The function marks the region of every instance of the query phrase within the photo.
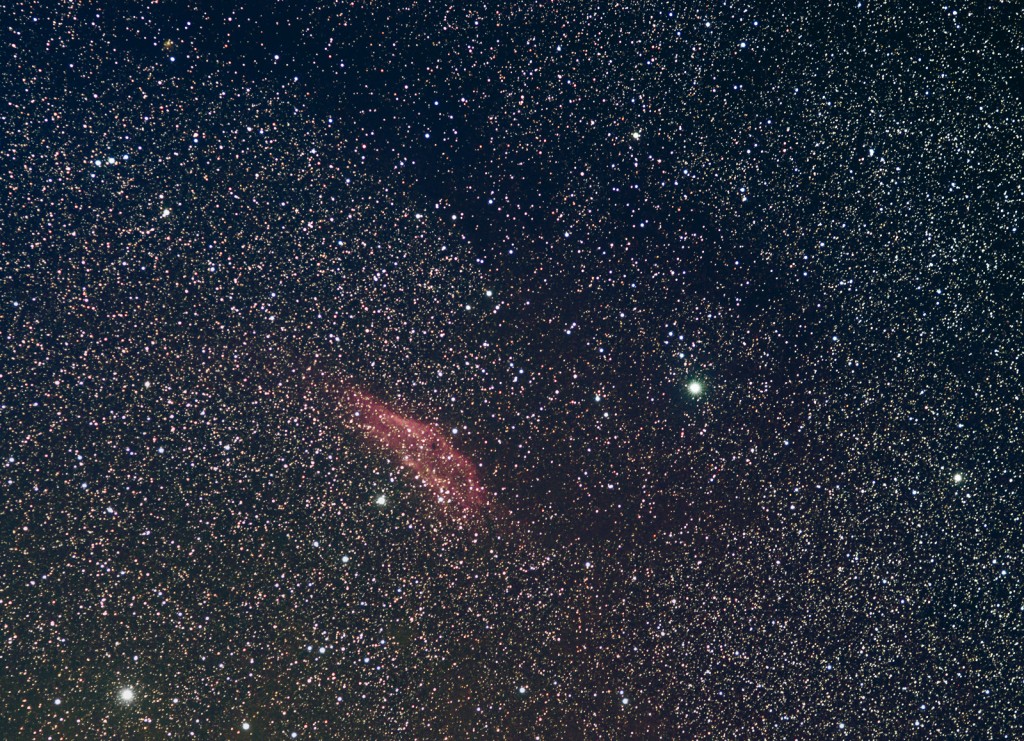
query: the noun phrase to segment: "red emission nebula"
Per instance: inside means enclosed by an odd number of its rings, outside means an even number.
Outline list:
[[[349,389],[344,395],[345,403],[352,417],[352,424],[363,431],[367,439],[378,445],[400,462],[402,466],[428,489],[441,505],[456,505],[466,511],[477,511],[486,505],[486,496],[473,463],[453,446],[449,438],[434,426],[403,416],[369,394],[355,389]]]

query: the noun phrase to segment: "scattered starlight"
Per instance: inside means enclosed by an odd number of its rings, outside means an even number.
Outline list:
[[[5,6],[0,165],[6,203],[0,226],[0,524],[0,738],[905,738],[1020,738],[1023,519],[1019,457],[1024,437],[1020,257],[1024,173],[1019,18],[1012,4],[776,3],[547,3],[417,3],[413,13],[389,3],[130,3],[123,13],[95,4],[17,0]]]

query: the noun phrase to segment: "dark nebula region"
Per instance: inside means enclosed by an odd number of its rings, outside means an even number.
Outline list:
[[[908,2],[904,0],[533,0],[346,2],[331,0],[3,0],[0,16],[0,741],[197,739],[404,740],[1024,739],[1024,4],[1019,0]]]
[[[385,451],[429,491],[437,503],[460,512],[477,513],[487,504],[485,491],[479,480],[477,469],[470,459],[456,449],[449,435],[444,434],[437,426],[401,415],[370,394],[356,389],[348,389],[343,395],[345,400],[343,407],[349,416],[348,422],[363,432],[368,439]]]

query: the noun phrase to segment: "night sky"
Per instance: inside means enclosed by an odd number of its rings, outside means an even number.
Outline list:
[[[1024,504],[1021,491],[1024,433],[1024,11],[1018,3],[781,2],[490,2],[468,9],[437,2],[114,3],[14,0],[0,14],[0,739],[455,739],[1024,738]]]

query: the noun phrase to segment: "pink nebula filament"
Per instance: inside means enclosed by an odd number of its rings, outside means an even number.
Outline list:
[[[408,418],[394,411],[373,396],[351,388],[345,395],[354,425],[360,428],[368,438],[392,455],[443,504],[456,504],[467,510],[478,510],[485,502],[485,491],[480,483],[474,464],[454,447],[449,438],[433,425]]]

